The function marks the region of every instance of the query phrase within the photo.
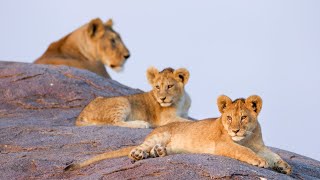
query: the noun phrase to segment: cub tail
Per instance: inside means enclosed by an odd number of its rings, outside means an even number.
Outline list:
[[[100,154],[82,162],[78,163],[73,163],[69,165],[64,168],[64,171],[72,171],[89,165],[102,160],[114,158],[127,156],[134,147],[135,149],[135,146],[128,146],[130,147],[126,147],[113,151],[107,152]]]

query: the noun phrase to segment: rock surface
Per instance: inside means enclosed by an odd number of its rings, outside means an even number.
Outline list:
[[[96,96],[113,96],[140,93],[140,90],[130,88],[111,80],[107,80],[90,72],[61,66],[60,67],[7,62],[0,62],[0,179],[139,179],[235,179],[320,179],[320,162],[294,153],[273,148],[281,156],[293,167],[293,174],[289,176],[267,169],[258,168],[229,158],[209,155],[189,154],[182,154],[140,161],[134,164],[126,157],[103,161],[79,170],[71,172],[62,172],[65,165],[74,161],[80,161],[102,152],[113,150],[123,147],[135,145],[142,142],[143,138],[152,130],[148,129],[134,129],[115,127],[77,127],[73,126],[75,119],[85,105]]]

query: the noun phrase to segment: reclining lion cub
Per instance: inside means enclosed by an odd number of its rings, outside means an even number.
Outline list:
[[[98,18],[92,20],[88,23],[77,29],[61,39],[51,44],[43,55],[33,63],[40,64],[65,65],[88,70],[106,78],[110,78],[109,74],[108,74],[104,65],[107,65],[113,69],[120,70],[123,66],[126,60],[130,55],[128,50],[122,41],[119,34],[112,29],[113,23],[111,19],[104,23]]]
[[[152,67],[147,70],[147,77],[150,84],[152,85],[153,89],[149,92],[127,96],[106,98],[98,97],[89,103],[79,115],[76,121],[76,126],[103,125],[110,125],[134,128],[145,128],[161,126],[172,122],[181,121],[189,121],[183,118],[188,118],[188,112],[191,102],[189,95],[185,91],[184,87],[188,81],[189,77],[189,73],[186,69],[182,68],[175,70],[171,68],[167,68],[160,72],[155,68]]]
[[[104,153],[78,164],[72,164],[66,167],[65,170],[72,170],[83,167],[95,162],[105,159],[114,158],[124,156],[129,154],[129,157],[135,161],[141,160],[150,157],[162,157],[170,154],[183,153],[202,153],[226,156],[257,166],[267,168],[268,166],[279,172],[287,174],[291,174],[291,167],[278,155],[274,153],[265,146],[262,138],[261,129],[257,117],[262,107],[262,101],[260,97],[255,95],[251,96],[246,99],[239,99],[232,101],[229,97],[222,95],[217,100],[218,105],[221,116],[216,119],[209,119],[192,122],[178,122],[169,124],[155,129],[149,134],[141,145],[134,147],[128,147],[114,151]]]

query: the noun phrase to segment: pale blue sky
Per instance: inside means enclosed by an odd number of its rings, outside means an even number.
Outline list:
[[[187,89],[193,101],[190,113],[191,117],[200,118],[215,117],[219,115],[216,105],[216,98],[221,94],[226,94],[232,98],[245,97],[254,94],[260,95],[264,101],[263,108],[259,120],[262,125],[265,144],[292,151],[320,160],[320,152],[319,133],[320,119],[318,115],[320,104],[320,1],[314,0],[237,0],[233,1],[227,0],[222,1],[204,0],[195,1],[187,0],[174,1],[170,0],[155,1],[143,0],[121,0],[113,1],[103,0],[99,1],[59,0],[52,1],[34,0],[23,1],[11,0],[0,2],[0,59],[25,62],[32,62],[44,52],[49,44],[96,17],[100,17],[105,20],[112,17],[115,23],[114,28],[121,34],[124,41],[131,52],[131,56],[127,63],[123,73],[117,73],[109,71],[114,79],[129,86],[147,91],[151,89],[145,78],[145,71],[151,65],[161,69],[168,66],[176,68],[184,67],[190,70],[191,76]]]

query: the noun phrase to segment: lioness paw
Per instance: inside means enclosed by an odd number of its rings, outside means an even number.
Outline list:
[[[291,174],[292,170],[291,166],[289,164],[282,160],[280,160],[276,162],[274,167],[272,168],[275,170],[281,173],[287,174]]]
[[[146,152],[139,148],[136,148],[134,149],[130,152],[129,157],[130,158],[135,161],[137,161],[148,158],[149,154],[149,153]]]
[[[167,155],[166,147],[162,146],[157,144],[157,145],[154,146],[150,152],[150,155],[153,157],[163,157]]]

